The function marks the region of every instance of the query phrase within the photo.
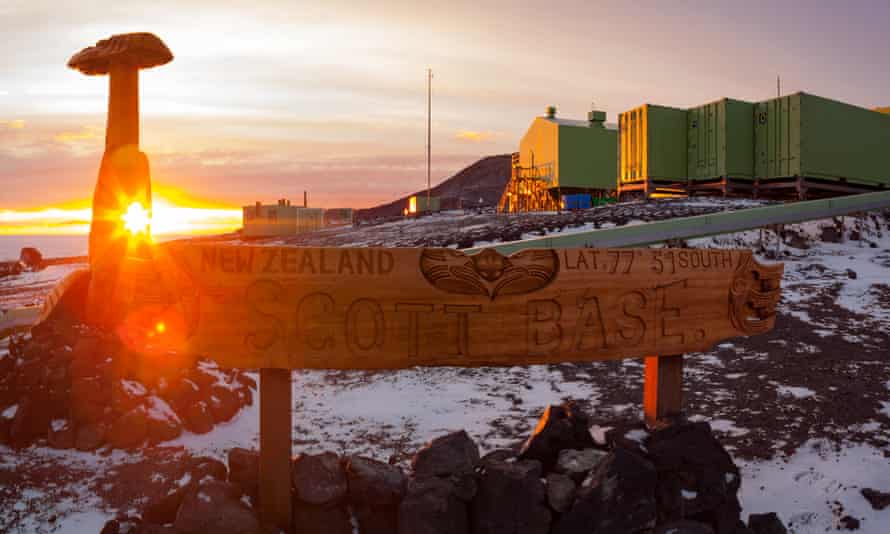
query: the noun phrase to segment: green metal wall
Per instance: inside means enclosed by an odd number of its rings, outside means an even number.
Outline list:
[[[687,110],[647,104],[621,114],[619,118],[620,144],[619,181],[624,182],[634,182],[646,179],[668,179],[685,180],[687,173]]]
[[[687,177],[693,180],[703,180],[727,177],[731,178],[752,179],[754,175],[754,129],[752,119],[755,107],[753,103],[725,98],[718,101],[692,108],[687,111]]]
[[[813,178],[840,179],[869,184],[890,184],[890,115],[804,93],[798,93],[758,103],[754,116],[755,142],[755,172],[759,178],[780,178],[801,176]]]
[[[597,189],[614,190],[616,186],[618,132],[595,124],[590,126],[578,126],[560,125],[558,133],[558,147],[559,151],[556,186],[567,189]]]

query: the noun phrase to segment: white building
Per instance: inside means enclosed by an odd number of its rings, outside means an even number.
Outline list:
[[[259,202],[253,205],[243,207],[243,236],[250,237],[284,236],[317,230],[323,227],[323,209],[298,206],[291,205],[290,201],[285,199],[279,199],[276,205],[264,205]]]

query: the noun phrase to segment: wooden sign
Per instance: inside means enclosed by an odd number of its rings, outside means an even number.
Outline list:
[[[747,250],[671,249],[532,249],[506,257],[490,248],[471,257],[453,249],[316,248],[216,245],[174,242],[155,247],[155,263],[159,284],[166,284],[172,306],[166,307],[164,328],[156,332],[155,343],[178,334],[180,348],[206,355],[228,367],[277,368],[375,369],[450,365],[454,366],[515,365],[610,359],[706,350],[722,339],[765,332],[773,327],[783,266],[758,264]]]

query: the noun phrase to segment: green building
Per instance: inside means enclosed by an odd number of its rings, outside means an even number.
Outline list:
[[[558,189],[563,192],[599,190],[614,190],[616,186],[618,132],[615,126],[603,124],[607,115],[601,111],[590,111],[587,120],[573,120],[556,117],[556,110],[551,106],[544,117],[536,117],[519,143],[519,167],[526,176],[533,176],[546,182],[549,189]]]

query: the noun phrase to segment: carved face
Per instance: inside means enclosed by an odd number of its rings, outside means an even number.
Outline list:
[[[494,281],[501,277],[506,269],[510,267],[510,263],[508,259],[495,251],[494,249],[486,249],[471,258],[477,271],[482,278],[490,282]]]
[[[737,269],[730,290],[730,309],[732,322],[740,331],[751,334],[764,332],[772,328],[775,318],[777,305],[781,296],[780,281],[784,266],[766,266],[758,264],[750,255]]]

